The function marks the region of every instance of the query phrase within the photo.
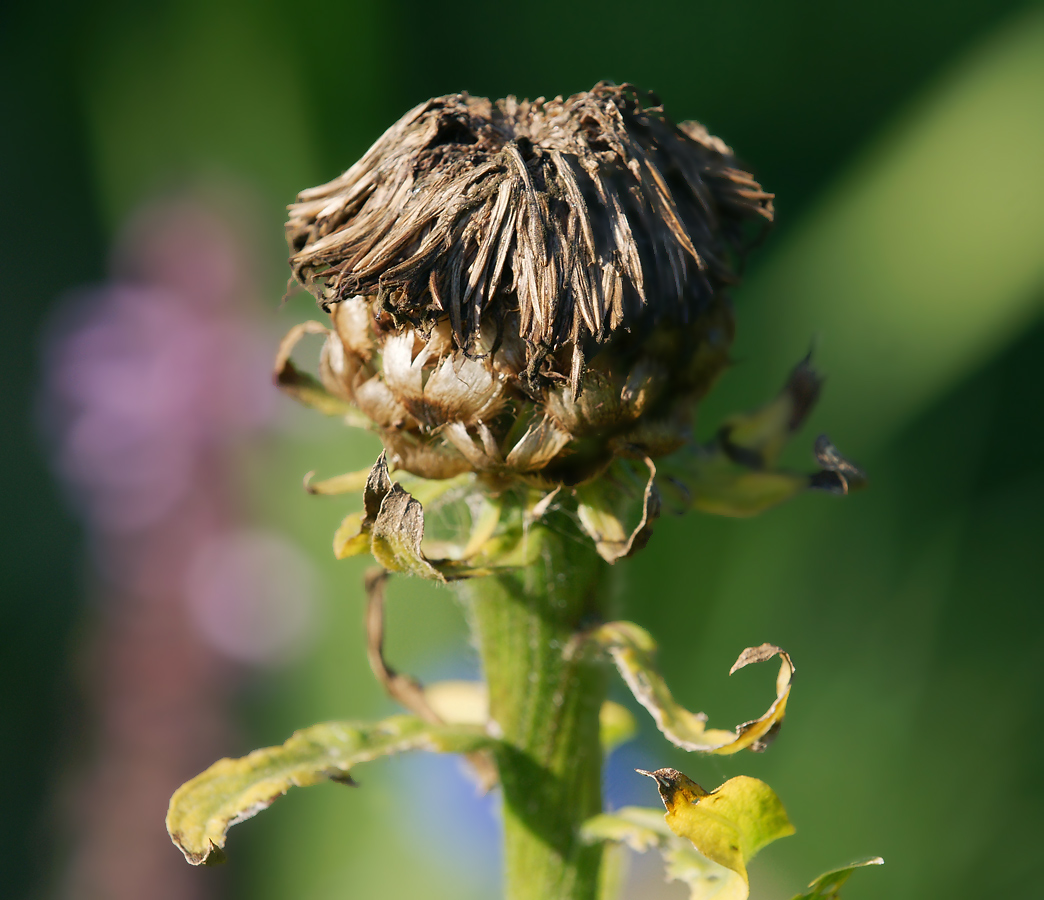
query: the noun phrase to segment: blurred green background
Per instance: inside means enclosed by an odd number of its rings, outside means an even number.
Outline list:
[[[33,421],[41,325],[63,291],[104,278],[108,245],[121,222],[149,197],[178,184],[226,182],[251,195],[273,310],[284,287],[283,209],[298,190],[337,175],[406,109],[430,95],[460,90],[492,96],[570,94],[606,77],[657,90],[674,119],[697,118],[730,143],[777,195],[778,226],[752,260],[737,294],[737,362],[701,415],[707,430],[727,412],[766,400],[812,343],[828,379],[823,401],[792,460],[807,467],[812,436],[822,430],[871,474],[871,490],[842,502],[811,495],[753,521],[691,517],[661,522],[647,551],[615,570],[622,611],[660,638],[662,666],[679,699],[725,725],[760,714],[770,693],[768,672],[725,673],[741,647],[771,640],[793,653],[799,673],[784,735],[765,755],[700,760],[673,751],[643,718],[643,736],[607,768],[609,800],[655,804],[651,788],[628,767],[675,765],[706,785],[740,772],[766,778],[784,800],[799,833],[767,849],[752,868],[755,898],[787,898],[817,872],[866,854],[884,855],[886,867],[857,875],[846,897],[1041,897],[1044,669],[1044,7],[1005,0],[834,2],[465,3],[196,0],[151,3],[42,1],[2,11],[0,105],[2,420],[2,570],[0,879],[5,898],[56,896],[69,835],[59,826],[62,784],[84,729],[76,657],[90,618],[83,585],[84,539],[49,471]],[[361,791],[329,785],[298,792],[232,834],[221,896],[305,900],[345,897],[495,897],[496,850],[487,807],[474,801],[452,762],[399,759],[366,770]],[[245,460],[252,517],[291,536],[313,556],[324,578],[323,626],[311,653],[291,666],[254,676],[240,692],[236,715],[243,751],[325,718],[373,716],[392,709],[371,681],[361,642],[361,561],[334,564],[327,547],[346,505],[305,495],[298,479],[310,468],[325,476],[370,464],[376,445],[339,427],[299,419]],[[390,593],[390,659],[424,678],[476,672],[453,596],[425,585],[396,583]],[[284,325],[314,315],[310,299],[299,295],[278,312]],[[392,827],[405,793],[418,800],[407,827]]]

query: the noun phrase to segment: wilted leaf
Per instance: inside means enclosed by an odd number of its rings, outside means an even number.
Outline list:
[[[343,417],[347,424],[368,429],[372,424],[370,420],[345,400],[331,394],[321,382],[312,376],[297,369],[291,360],[291,354],[297,343],[307,334],[329,335],[329,329],[317,321],[307,321],[294,326],[282,340],[277,351],[274,368],[274,383],[285,393],[307,406],[314,408],[327,415]]]
[[[784,717],[794,669],[789,654],[775,645],[767,644],[744,649],[730,671],[730,675],[752,663],[765,661],[777,655],[782,659],[776,683],[776,698],[766,713],[757,719],[740,724],[734,731],[707,728],[705,713],[692,713],[676,702],[654,664],[656,645],[650,634],[632,622],[615,622],[605,624],[592,633],[591,639],[609,653],[635,697],[652,715],[659,729],[671,742],[688,751],[700,751],[728,755],[749,747],[755,751],[762,751],[777,733]]]
[[[424,532],[424,516],[421,504],[417,501],[398,484],[393,484],[381,501],[380,509],[371,531],[371,552],[377,562],[390,571],[402,572],[434,580],[445,581],[445,576],[427,560],[421,548]]]
[[[336,495],[346,493],[360,492],[364,490],[370,473],[370,469],[365,469],[336,476],[316,482],[311,481],[315,472],[308,472],[303,481],[305,488],[309,493],[323,495]]]
[[[678,836],[671,831],[660,809],[636,807],[624,807],[614,812],[600,815],[588,820],[581,828],[581,839],[586,842],[609,841],[623,843],[636,852],[645,852],[653,848],[658,849],[664,859],[666,880],[684,882],[689,887],[691,900],[746,900],[750,891],[747,882],[737,873],[708,859],[696,850],[689,840]]]
[[[811,359],[809,355],[793,369],[784,387],[774,400],[754,412],[732,416],[719,430],[718,443],[730,458],[752,469],[764,469],[773,467],[790,437],[801,427],[817,401],[822,385],[822,379],[811,366]]]
[[[367,552],[370,547],[370,528],[368,524],[364,529],[364,519],[362,513],[354,512],[347,515],[336,530],[333,539],[333,550],[336,559],[342,559],[358,555]]]
[[[826,873],[820,876],[809,885],[809,891],[795,896],[792,900],[839,900],[839,890],[849,878],[856,869],[868,866],[881,865],[885,862],[881,857],[872,857]]]
[[[314,493],[339,493],[354,489],[363,489],[364,511],[349,513],[335,532],[333,543],[334,555],[340,559],[369,551],[387,571],[401,572],[439,581],[472,576],[489,571],[487,563],[472,567],[467,561],[487,549],[500,522],[501,507],[499,500],[484,498],[467,543],[461,546],[431,542],[430,549],[445,555],[429,557],[421,546],[424,539],[424,512],[422,502],[404,487],[404,483],[423,497],[425,502],[431,502],[456,489],[470,490],[475,478],[468,474],[449,479],[433,480],[406,475],[393,483],[387,466],[386,453],[383,451],[364,479],[362,472],[350,473],[313,484],[306,478],[305,487]]]
[[[667,810],[665,817],[668,826],[675,834],[692,842],[698,851],[710,860],[735,872],[747,881],[746,864],[767,844],[795,832],[782,805],[770,787],[760,780],[746,776],[738,776],[727,781],[714,791],[709,793],[682,773],[669,767],[650,772],[639,771],[655,780],[661,797]]]
[[[171,800],[166,822],[168,833],[192,865],[221,863],[228,828],[255,815],[294,786],[306,786],[329,780],[351,783],[350,769],[358,763],[409,750],[458,753],[469,753],[489,747],[495,742],[479,727],[460,725],[432,725],[412,716],[396,716],[374,724],[350,722],[329,722],[298,731],[282,745],[260,749],[240,759],[224,758],[179,788]]]
[[[581,837],[585,842],[612,841],[625,844],[637,852],[644,852],[653,847],[658,847],[673,835],[665,823],[663,814],[657,809],[628,806],[617,810],[612,813],[604,813],[593,817],[584,822],[581,828]]]
[[[794,369],[780,394],[771,402],[755,412],[731,417],[720,430],[715,440],[706,446],[690,445],[660,460],[658,486],[672,496],[675,506],[682,511],[693,508],[713,514],[735,517],[753,516],[810,489],[844,494],[865,485],[865,475],[837,451],[824,435],[817,439],[813,452],[822,469],[812,475],[775,468],[782,449],[804,422],[819,395],[821,381],[807,358]]]
[[[745,900],[749,895],[749,885],[741,875],[708,859],[697,851],[690,842],[679,840],[661,851],[665,862],[665,874],[668,881],[681,881],[690,888],[690,900]]]
[[[653,523],[660,513],[660,496],[655,484],[656,468],[652,460],[647,458],[648,476],[644,489],[639,493],[630,481],[632,461],[618,460],[601,478],[575,488],[578,504],[577,513],[582,528],[595,541],[597,551],[602,558],[611,563],[631,555],[644,547],[651,536]],[[637,496],[641,497],[640,518],[633,527],[626,526],[623,521],[630,507],[636,505],[633,501]]]

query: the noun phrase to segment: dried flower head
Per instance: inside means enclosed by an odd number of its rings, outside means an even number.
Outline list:
[[[712,443],[698,446],[691,437],[692,411],[727,363],[735,325],[728,297],[752,227],[772,222],[772,198],[737,163],[730,149],[695,122],[673,125],[653,96],[630,87],[602,83],[567,100],[492,101],[463,94],[431,99],[406,115],[340,178],[300,194],[287,226],[293,272],[330,315],[332,328],[313,321],[297,326],[284,340],[276,361],[277,383],[300,400],[379,432],[386,450],[373,469],[309,485],[317,494],[365,489],[365,512],[347,516],[333,541],[339,558],[369,549],[386,569],[450,579],[523,563],[521,534],[555,502],[568,507],[605,560],[614,561],[643,547],[662,506],[748,516],[809,488],[845,493],[863,476],[822,438],[815,449],[822,470],[812,476],[776,469],[780,451],[814,406],[821,382],[807,359],[795,369],[780,396],[759,411],[727,420]],[[459,475],[466,483],[471,536],[426,554],[422,507],[409,490],[447,499]],[[306,332],[326,335],[316,382],[289,361],[294,345]],[[391,484],[389,469],[399,469],[410,489]]]
[[[385,133],[360,161],[333,182],[301,193],[286,225],[293,273],[330,314],[334,325],[323,355],[322,377],[327,390],[360,409],[382,434],[392,463],[424,477],[444,477],[468,470],[525,475],[546,482],[575,484],[595,476],[617,455],[658,456],[683,442],[690,408],[725,365],[734,327],[725,288],[734,282],[750,224],[772,221],[772,199],[736,161],[730,149],[695,122],[674,125],[651,94],[602,82],[590,91],[550,101],[489,100],[461,94],[431,99],[411,111]]]

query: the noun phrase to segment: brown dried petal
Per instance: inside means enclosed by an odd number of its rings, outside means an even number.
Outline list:
[[[508,454],[506,460],[507,466],[518,471],[532,471],[542,468],[562,450],[571,440],[570,435],[559,427],[550,416],[546,416],[532,424]]]
[[[321,382],[333,395],[354,403],[353,385],[359,374],[362,364],[359,358],[345,352],[341,339],[337,333],[330,333],[327,337],[320,354],[319,373]]]
[[[363,297],[358,296],[345,299],[331,306],[330,313],[335,329],[347,351],[367,362],[371,359],[375,349],[373,327],[373,317],[370,305]]]
[[[376,375],[354,388],[354,402],[362,412],[377,424],[385,428],[394,428],[405,427],[415,423],[405,406],[397,400],[380,375]]]
[[[567,100],[491,101],[462,94],[430,99],[394,124],[359,162],[333,182],[301,193],[287,225],[294,274],[326,304],[360,295],[371,296],[398,318],[428,327],[448,318],[458,349],[468,350],[485,339],[488,321],[500,325],[517,310],[518,319],[503,330],[524,341],[527,371],[550,350],[605,340],[614,329],[667,321],[683,323],[699,317],[718,289],[736,280],[730,259],[744,250],[743,222],[772,220],[772,200],[737,163],[727,148],[695,126],[675,127],[654,99],[627,85],[600,84]],[[555,375],[577,376],[575,353]]]

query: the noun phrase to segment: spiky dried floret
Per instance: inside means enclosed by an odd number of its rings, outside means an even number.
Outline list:
[[[603,82],[566,100],[496,101],[459,94],[430,99],[412,110],[386,132],[358,163],[332,182],[300,193],[287,225],[293,271],[329,311],[332,303],[359,295],[373,296],[398,325],[410,324],[426,332],[447,319],[455,347],[473,354],[491,327],[496,340],[520,340],[528,385],[569,379],[575,396],[580,390],[585,360],[620,329],[641,334],[664,322],[688,323],[703,313],[716,293],[735,279],[735,258],[744,249],[745,223],[772,221],[772,198],[737,163],[730,149],[695,122],[672,124],[653,95]]]

